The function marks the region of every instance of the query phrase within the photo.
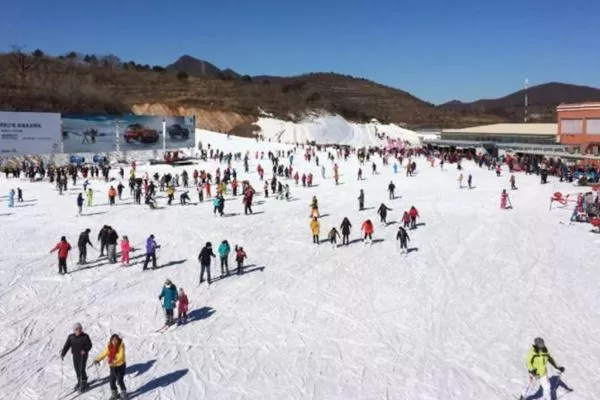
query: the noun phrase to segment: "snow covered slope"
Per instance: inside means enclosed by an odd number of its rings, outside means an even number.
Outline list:
[[[406,140],[413,144],[419,144],[420,140],[415,132],[405,129],[393,124],[383,124],[374,120],[370,123],[366,124],[351,123],[338,115],[310,115],[300,122],[284,121],[268,117],[261,117],[256,124],[261,127],[261,134],[268,140],[285,143],[304,143],[313,141],[320,144],[342,144],[354,146],[366,146],[377,145],[383,142],[377,135],[386,134],[388,138]]]
[[[71,389],[75,381],[69,354],[62,369],[58,354],[74,322],[81,321],[94,344],[91,356],[96,356],[114,331],[123,336],[127,351],[127,386],[133,398],[157,400],[236,399],[397,399],[416,400],[515,399],[526,385],[525,355],[534,336],[543,336],[556,360],[567,368],[562,379],[576,390],[567,399],[593,399],[600,389],[596,371],[600,370],[598,237],[589,232],[589,225],[568,225],[569,209],[547,209],[552,191],[574,192],[573,187],[555,182],[541,187],[536,176],[517,175],[518,190],[511,193],[514,210],[499,210],[499,192],[509,186],[507,175],[497,179],[493,173],[465,162],[466,173],[472,173],[475,190],[459,189],[455,167],[442,171],[418,159],[418,176],[395,175],[375,160],[383,174],[356,181],[357,160],[339,161],[342,185],[336,186],[331,178],[331,163],[320,157],[327,167],[327,178],[321,179],[319,166],[306,164],[299,149],[294,161],[295,170],[314,173],[316,188],[291,187],[292,202],[257,195],[253,215],[244,217],[241,199],[228,196],[225,219],[213,216],[210,202],[182,207],[178,204],[158,210],[133,205],[126,188],[124,199],[112,207],[107,205],[105,182],[93,181],[97,202],[77,218],[75,200],[81,183],[60,197],[51,184],[1,178],[0,240],[4,245],[0,262],[0,399],[57,399]],[[120,235],[128,235],[134,248],[134,267],[112,266],[90,249],[92,264],[78,268],[76,250],[70,255],[68,276],[57,275],[56,256],[47,253],[64,234],[75,248],[78,234],[91,227],[93,242],[103,224],[111,224]],[[210,288],[198,286],[198,252],[207,240],[216,247],[223,239],[243,246],[248,254],[246,274],[218,280]],[[186,289],[190,300],[191,322],[163,334],[154,332],[164,323],[158,296],[165,278]],[[321,214],[321,239],[346,216],[353,223],[351,245],[341,248],[312,244],[308,219],[310,198],[317,195]],[[410,233],[412,253],[400,256],[395,240],[397,221],[412,204],[419,208],[423,224]],[[215,147],[234,151],[285,146],[204,133],[199,138]],[[160,244],[159,269],[141,272],[144,241],[152,232]],[[238,179],[249,179],[260,193],[263,187],[255,172],[258,161],[269,171],[270,163],[252,158],[249,175],[237,161]],[[359,227],[367,217],[375,221],[375,244],[367,247],[359,241]],[[25,201],[12,210],[6,207],[6,192],[18,186],[24,190]],[[110,392],[104,380],[79,399],[106,400]],[[374,210],[383,202],[392,209],[388,216],[389,226],[381,225]],[[183,168],[141,166],[140,172],[181,172]],[[360,188],[365,190],[367,211],[358,212],[356,198]],[[105,378],[109,369],[89,367],[90,378]],[[389,201],[385,188],[393,179],[399,198]],[[211,161],[197,166],[214,173],[218,165]],[[219,266],[213,264],[213,276],[219,276]]]

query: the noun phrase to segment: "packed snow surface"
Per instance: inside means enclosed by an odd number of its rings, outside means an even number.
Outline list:
[[[400,399],[415,400],[516,399],[528,382],[524,358],[534,337],[542,336],[559,365],[567,367],[562,380],[576,390],[567,399],[594,399],[600,391],[600,327],[598,263],[600,237],[590,233],[590,225],[569,224],[570,209],[548,208],[552,191],[575,192],[575,187],[553,181],[543,187],[535,176],[516,175],[519,190],[510,192],[513,210],[499,209],[499,191],[509,186],[507,173],[500,177],[465,160],[465,177],[472,172],[475,189],[459,189],[455,165],[433,168],[420,157],[416,177],[406,177],[403,168],[397,174],[374,158],[382,174],[372,176],[369,165],[364,167],[365,181],[356,181],[357,159],[337,160],[342,175],[339,187],[332,181],[332,163],[320,152],[320,163],[326,165],[326,179],[321,179],[320,167],[304,161],[300,148],[294,159],[294,169],[315,174],[314,188],[291,187],[292,202],[264,198],[256,170],[259,161],[270,172],[270,161],[254,159],[254,151],[286,146],[204,133],[197,138],[227,152],[251,150],[250,174],[244,174],[241,161],[234,163],[240,181],[248,178],[257,190],[253,216],[244,216],[241,198],[227,197],[224,218],[213,216],[211,202],[186,206],[174,205],[155,210],[133,205],[128,190],[115,207],[108,207],[106,183],[94,180],[95,204],[77,218],[75,199],[83,181],[61,197],[50,183],[1,178],[0,240],[4,246],[0,260],[0,399],[59,399],[76,383],[69,354],[62,365],[58,354],[75,321],[81,322],[93,341],[92,357],[103,349],[111,333],[121,333],[126,347],[128,368],[125,382],[133,399]],[[247,253],[246,274],[221,279],[210,286],[198,286],[198,253],[207,240],[216,248],[223,239],[244,246]],[[112,225],[120,235],[127,235],[135,249],[132,267],[108,264],[90,249],[90,265],[77,267],[77,234],[91,227],[93,242],[103,224]],[[164,321],[158,296],[166,277],[188,292],[191,319],[188,324],[157,334]],[[350,246],[313,245],[308,220],[311,196],[318,196],[321,218],[321,239],[347,215],[353,226]],[[395,240],[398,220],[412,204],[419,209],[422,225],[409,233],[412,252],[401,256]],[[63,234],[74,247],[69,259],[69,275],[58,276],[56,255],[47,254]],[[161,246],[158,269],[142,272],[144,241],[152,232]],[[376,223],[373,246],[360,243],[360,224],[369,217]],[[7,209],[5,193],[18,186],[23,189],[25,202]],[[111,393],[105,380],[79,399],[106,399]],[[137,171],[182,173],[195,167],[140,166]],[[383,202],[393,210],[388,214],[389,227],[380,224],[375,209]],[[108,367],[88,367],[89,379],[106,378]],[[356,199],[360,188],[365,190],[367,210],[359,212]],[[396,183],[398,199],[389,200],[385,189],[391,180]],[[213,173],[219,165],[211,161],[194,166]],[[218,276],[221,268],[213,261],[212,276]],[[157,199],[165,207],[166,198]]]
[[[350,122],[338,115],[309,115],[299,122],[285,121],[268,117],[262,117],[255,123],[262,128],[260,133],[265,139],[277,142],[288,143],[298,143],[315,142],[319,144],[341,144],[355,146],[369,146],[380,145],[385,141],[380,138],[384,133],[387,138],[405,140],[412,144],[420,144],[420,139],[416,133],[394,124],[383,124],[375,120],[368,123],[356,123]]]

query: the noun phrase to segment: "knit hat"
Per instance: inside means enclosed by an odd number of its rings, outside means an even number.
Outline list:
[[[77,322],[73,325],[73,329],[75,330],[82,329],[82,327],[81,323]]]
[[[538,348],[545,347],[545,345],[544,340],[540,337],[538,337],[534,339],[534,346]]]

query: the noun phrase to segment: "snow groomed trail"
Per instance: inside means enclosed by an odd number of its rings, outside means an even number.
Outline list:
[[[524,358],[534,336],[543,336],[557,362],[568,368],[562,379],[575,390],[567,399],[593,399],[600,390],[600,313],[597,306],[600,293],[597,266],[600,237],[589,232],[590,225],[569,224],[570,209],[547,209],[553,191],[576,192],[578,188],[553,181],[543,187],[536,176],[517,175],[519,190],[510,192],[513,210],[500,210],[500,190],[509,187],[506,169],[502,178],[465,160],[465,176],[472,172],[475,189],[458,189],[456,165],[431,168],[424,159],[417,159],[417,176],[406,178],[404,168],[396,175],[375,156],[380,175],[370,175],[370,165],[363,166],[365,181],[356,181],[358,163],[353,155],[348,161],[336,160],[342,173],[339,187],[332,180],[332,163],[320,154],[328,179],[322,180],[319,166],[304,162],[300,148],[294,158],[294,170],[315,174],[314,188],[291,187],[292,202],[264,198],[256,170],[258,161],[270,172],[270,161],[254,159],[254,149],[275,150],[286,146],[203,133],[199,139],[225,151],[251,151],[250,174],[244,174],[241,161],[233,164],[240,180],[249,179],[257,191],[253,215],[245,217],[240,197],[226,196],[225,218],[213,217],[211,202],[182,207],[177,203],[159,210],[133,205],[127,188],[115,207],[108,207],[106,182],[92,181],[96,204],[77,217],[75,199],[83,181],[60,197],[51,184],[1,178],[0,239],[4,247],[0,263],[0,399],[56,399],[69,392],[75,382],[69,354],[65,359],[62,374],[59,353],[74,322],[80,321],[93,341],[92,357],[103,349],[111,333],[121,333],[127,349],[127,384],[131,399],[444,399],[515,399],[527,384]],[[207,240],[215,247],[224,239],[243,246],[248,255],[245,274],[198,287],[198,253]],[[113,266],[89,249],[90,264],[78,268],[76,244],[79,233],[89,227],[97,249],[96,236],[103,224],[111,225],[137,249],[132,255],[133,267]],[[190,300],[190,322],[157,334],[164,321],[158,296],[166,277],[185,289]],[[314,195],[319,199],[321,239],[347,216],[353,225],[350,247],[332,248],[329,244],[313,245],[309,227],[310,199]],[[422,224],[410,234],[409,247],[416,249],[406,256],[400,254],[394,237],[403,211],[414,205],[419,209]],[[69,275],[57,275],[56,256],[47,253],[64,234],[74,248],[69,258]],[[144,240],[152,233],[161,246],[157,270],[142,272]],[[79,399],[106,399],[111,394],[105,379],[108,367],[88,368],[89,377],[102,382]],[[213,174],[219,164],[212,161],[189,167],[138,166],[138,174],[203,169]],[[376,224],[372,247],[359,241],[361,223],[369,217]],[[18,186],[23,189],[25,201],[8,210],[5,193]],[[389,207],[388,226],[381,225],[375,211],[382,201]],[[359,189],[365,189],[366,210],[359,213],[357,198]],[[387,186],[393,179],[398,199],[388,201]],[[219,276],[219,265],[213,261],[212,276]],[[195,190],[189,189],[193,202],[197,201]]]

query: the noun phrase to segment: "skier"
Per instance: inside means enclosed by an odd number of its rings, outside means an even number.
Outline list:
[[[464,174],[460,173],[458,179],[457,179],[459,183],[459,188],[462,189],[463,185],[463,175]]]
[[[166,190],[166,195],[167,193],[168,200],[167,204],[170,206],[171,205],[174,198],[175,190],[174,186],[170,185],[169,185]]]
[[[87,206],[90,207],[92,206],[93,200],[93,190],[92,188],[88,188],[86,193],[87,199]]]
[[[337,244],[337,238],[339,238],[341,236],[335,227],[332,227],[328,234],[328,238],[333,248],[335,248]]]
[[[509,201],[509,197],[507,192],[506,191],[504,188],[501,194],[501,200],[500,205],[501,209],[507,209],[508,207]]]
[[[102,229],[99,232],[97,240],[100,242],[100,253],[99,257],[105,256],[104,255],[104,251],[107,247],[107,243],[108,233],[109,227],[105,224]]]
[[[159,246],[161,245],[157,245],[155,238],[153,234],[152,234],[147,238],[146,243],[146,258],[143,266],[143,270],[147,270],[148,263],[152,260],[153,268],[156,268],[156,249],[161,247]]]
[[[467,180],[468,185],[469,189],[472,189],[472,176],[473,175],[469,174]]]
[[[364,209],[364,193],[363,189],[360,189],[360,192],[358,197],[359,205],[359,211],[365,210]]]
[[[342,245],[348,245],[349,241],[350,229],[352,226],[350,222],[347,217],[345,217],[342,222],[340,227],[342,234]]]
[[[15,193],[14,189],[12,189],[9,191],[8,200],[8,206],[9,208],[13,208],[14,206],[14,201]]]
[[[363,240],[365,244],[369,242],[372,243],[372,235],[374,231],[374,228],[372,223],[370,219],[368,219],[362,224],[361,229],[364,234],[364,236]]]
[[[319,222],[317,217],[313,217],[313,218],[310,223],[310,226],[314,244],[319,244],[320,223]]]
[[[127,400],[127,394],[126,387],[124,383],[124,378],[126,366],[125,346],[121,338],[117,334],[113,334],[106,348],[98,355],[94,361],[94,365],[98,365],[103,359],[107,358],[110,371],[110,381],[111,396],[108,400]],[[121,391],[120,396],[117,390],[117,383]]]
[[[187,321],[188,315],[187,315],[189,304],[189,300],[183,288],[180,288],[178,298],[178,312],[177,323],[178,325],[185,324]]]
[[[125,186],[121,183],[123,182],[119,182],[117,186],[117,193],[119,200],[122,200],[122,196],[123,190]]]
[[[244,207],[244,211],[245,215],[252,214],[253,214],[252,207],[251,209],[253,199],[254,191],[252,188],[253,187],[249,187],[245,190],[243,200]]]
[[[110,206],[111,206],[115,205],[116,189],[111,185],[108,191],[109,202]]]
[[[395,198],[395,186],[393,182],[391,180],[388,186],[389,199],[392,200],[396,199]]]
[[[186,191],[180,195],[180,201],[181,205],[185,205],[191,200],[188,193],[190,192],[188,191]]]
[[[91,231],[92,230],[88,228],[83,232],[79,235],[78,242],[79,260],[78,264],[83,265],[81,264],[86,264],[87,252],[87,247],[88,243],[93,249],[93,246],[90,240],[89,235]]]
[[[387,211],[391,211],[392,209],[387,207],[384,203],[381,203],[380,207],[379,207],[377,212],[380,217],[382,223],[383,223],[387,225],[386,217],[387,219]]]
[[[23,193],[22,189],[18,187],[17,190],[17,202],[24,202],[23,197]]]
[[[78,215],[81,215],[82,213],[82,209],[84,201],[82,193],[79,193],[76,201],[77,203],[78,211]]]
[[[128,265],[129,265],[130,261],[130,253],[132,249],[129,242],[128,238],[125,234],[122,238],[120,245],[121,249],[121,262],[123,266]]]
[[[321,171],[322,179],[325,179],[326,176],[325,175],[326,172],[325,167],[323,164],[321,167]]]
[[[243,274],[243,267],[244,261],[247,257],[247,256],[242,246],[238,247],[237,244],[235,247],[237,267],[237,274],[239,275]]]
[[[160,293],[158,298],[163,302],[162,306],[165,312],[166,321],[164,326],[169,326],[174,324],[174,310],[178,298],[178,294],[176,286],[172,283],[170,279],[167,279]]]
[[[549,364],[561,373],[564,372],[565,368],[556,364],[554,359],[549,353],[543,339],[538,337],[534,339],[534,342],[527,355],[526,364],[529,375],[529,382],[523,394],[520,399],[528,398],[528,394],[535,385],[542,388],[543,395],[543,399],[548,400],[551,398],[551,387],[549,378],[550,378],[547,364]],[[571,392],[573,390],[567,387],[567,391]],[[537,392],[540,389],[536,389],[533,393]]]
[[[205,246],[199,254],[198,259],[201,265],[201,272],[199,282],[199,284],[202,284],[204,280],[204,275],[206,272],[208,285],[212,284],[211,283],[211,278],[210,269],[211,257],[214,258],[216,257],[212,249],[212,244],[208,241]]]
[[[227,240],[223,240],[221,244],[219,246],[217,250],[218,253],[220,258],[221,272],[221,278],[225,277],[229,275],[228,262],[228,257],[231,250],[230,246]]]
[[[85,392],[88,388],[88,378],[86,372],[86,367],[88,354],[92,347],[92,343],[88,335],[83,332],[82,325],[78,322],[73,325],[74,333],[69,335],[60,353],[61,361],[64,361],[64,358],[69,350],[71,350],[73,361],[73,365],[77,379],[77,383],[74,388],[75,391]]]
[[[62,236],[59,243],[57,243],[55,247],[49,252],[52,253],[55,251],[58,251],[58,260],[59,274],[67,274],[67,259],[69,252],[71,249],[71,245],[67,241],[65,236]]]
[[[107,254],[109,262],[113,264],[117,262],[116,251],[117,242],[119,237],[118,233],[113,228],[109,226],[107,236]]]
[[[417,217],[419,217],[419,214],[417,209],[413,206],[412,205],[409,211],[410,221],[410,229],[416,229],[417,225],[416,224]]]
[[[310,207],[311,207],[311,212],[310,217],[313,218],[319,218],[320,214],[319,215],[318,202],[316,196],[313,196]]]
[[[402,227],[400,226],[397,233],[396,239],[400,241],[400,245],[401,253],[406,253],[408,250],[407,246],[407,242],[410,241],[409,235],[408,235],[406,230]]]
[[[409,211],[405,211],[402,218],[403,226],[405,228],[409,228],[410,224],[410,216],[408,212]]]
[[[514,173],[510,178],[511,190],[517,190],[515,178]]]

